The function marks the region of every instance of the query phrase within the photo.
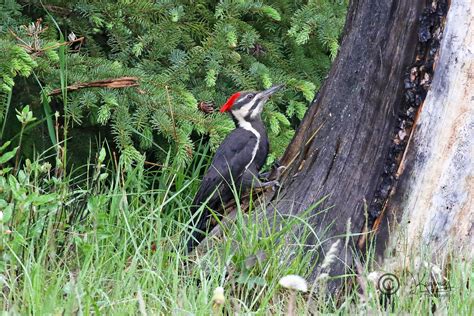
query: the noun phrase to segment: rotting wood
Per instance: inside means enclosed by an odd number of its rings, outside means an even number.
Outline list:
[[[418,121],[411,144],[411,148],[407,153],[403,163],[405,170],[401,176],[395,191],[386,208],[387,215],[381,224],[380,239],[385,242],[390,239],[389,254],[408,258],[420,255],[424,250],[428,250],[441,262],[448,252],[454,250],[457,255],[473,256],[472,247],[474,240],[474,164],[472,159],[474,155],[474,63],[474,4],[468,0],[453,0],[448,13],[435,75],[429,92],[420,112]],[[379,253],[384,250],[386,243],[378,243]]]
[[[435,62],[438,57],[440,42],[443,33],[448,6],[446,0],[438,0],[432,2],[423,12],[419,19],[417,54],[414,63],[407,68],[404,78],[404,98],[401,103],[396,125],[392,135],[391,146],[379,183],[374,199],[370,203],[369,207],[370,221],[369,225],[376,233],[385,215],[388,200],[394,193],[396,183],[403,172],[405,167],[406,156],[410,150],[410,146],[418,120],[423,109],[423,104],[430,87],[435,68]],[[360,248],[365,247],[368,234],[361,236],[358,242]],[[383,257],[381,245],[386,242],[382,240],[377,246],[379,257]]]

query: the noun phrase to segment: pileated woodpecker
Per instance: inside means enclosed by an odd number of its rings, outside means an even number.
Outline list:
[[[261,182],[259,171],[265,162],[268,154],[269,146],[268,136],[261,118],[263,107],[271,95],[281,89],[284,85],[277,85],[260,92],[238,92],[232,95],[221,108],[219,112],[229,112],[236,125],[235,129],[229,134],[218,148],[210,165],[201,183],[192,205],[192,214],[196,213],[199,207],[207,201],[203,211],[197,218],[192,236],[188,243],[188,251],[191,251],[195,244],[201,241],[207,228],[210,212],[208,208],[215,210],[221,205],[230,201],[233,197],[233,185],[242,192],[251,187],[266,187],[278,184],[277,180],[265,182]]]

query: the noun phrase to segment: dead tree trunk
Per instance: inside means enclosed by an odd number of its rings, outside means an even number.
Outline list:
[[[392,250],[398,250],[397,255],[407,258],[419,255],[426,248],[437,260],[442,260],[449,251],[454,251],[457,256],[463,254],[473,257],[472,246],[474,242],[474,208],[473,204],[474,190],[474,40],[474,2],[467,0],[452,0],[448,13],[435,74],[430,90],[419,114],[413,138],[409,145],[403,165],[405,170],[389,203],[380,232],[381,240],[385,242],[390,234],[393,238],[390,243],[396,245]],[[377,245],[383,250],[385,243]]]
[[[336,240],[341,239],[337,260],[331,268],[331,276],[343,275],[351,264],[360,235],[371,219],[376,219],[395,180],[393,174],[396,170],[397,158],[402,149],[393,146],[400,114],[407,111],[404,80],[418,53],[420,17],[424,9],[431,6],[431,2],[403,0],[353,0],[350,6],[340,50],[328,78],[311,106],[281,161],[283,165],[289,166],[282,179],[282,189],[269,205],[268,212],[273,214],[274,209],[283,214],[301,214],[322,198],[326,197],[320,209],[329,208],[325,212],[311,217],[310,222],[316,234],[311,236],[307,242],[315,250],[315,260],[322,260],[325,253]],[[311,271],[311,279],[316,279],[319,269]],[[348,241],[345,236],[349,229],[352,234]],[[343,246],[347,241],[351,250],[347,251]]]

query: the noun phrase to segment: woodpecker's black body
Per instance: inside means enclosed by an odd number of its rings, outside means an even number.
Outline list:
[[[264,104],[272,94],[279,90],[283,86],[275,86],[267,90],[260,92],[241,92],[234,94],[222,108],[221,112],[230,111],[237,128],[229,134],[218,148],[210,166],[205,175],[193,203],[192,211],[194,214],[203,203],[207,202],[201,215],[197,217],[193,237],[188,243],[188,250],[192,249],[197,242],[201,241],[207,228],[210,213],[208,209],[216,210],[222,205],[230,201],[233,197],[233,185],[241,192],[251,187],[259,187],[273,185],[276,181],[260,183],[259,171],[265,162],[269,149],[268,137],[260,115]]]

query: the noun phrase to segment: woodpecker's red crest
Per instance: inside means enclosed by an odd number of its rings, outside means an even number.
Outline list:
[[[238,93],[235,93],[230,97],[229,98],[223,106],[221,107],[220,112],[225,112],[231,109],[235,102],[239,97],[241,93],[240,92],[236,92]]]

